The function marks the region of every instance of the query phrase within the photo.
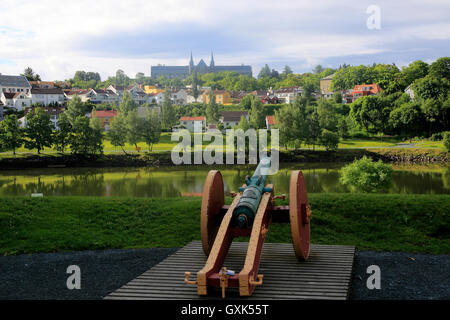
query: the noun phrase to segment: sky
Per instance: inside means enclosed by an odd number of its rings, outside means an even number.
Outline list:
[[[265,64],[280,71],[288,64],[295,73],[309,72],[318,64],[327,67],[338,67],[344,63],[352,65],[379,63],[394,63],[398,66],[404,66],[416,60],[431,62],[442,56],[450,56],[450,0],[347,1],[343,0],[229,0],[225,1],[201,0],[0,0],[0,74],[20,74],[28,65],[45,80],[62,80],[72,78],[77,70],[99,72],[103,80],[120,69],[132,78],[140,71],[149,77],[152,64],[187,65],[192,50],[195,64],[202,58],[209,64],[212,50],[216,65],[252,65],[254,77]]]

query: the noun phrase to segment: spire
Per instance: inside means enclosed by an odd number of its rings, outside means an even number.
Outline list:
[[[214,59],[213,52],[211,52],[211,57],[210,68],[213,69],[215,68],[215,64]]]
[[[195,68],[193,59],[192,50],[191,53],[189,65],[189,74],[191,74],[194,70],[194,66]]]

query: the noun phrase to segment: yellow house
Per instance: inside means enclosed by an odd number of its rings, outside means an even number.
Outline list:
[[[157,94],[163,92],[165,92],[165,89],[159,88],[155,87],[157,86],[152,86],[146,85],[145,87],[144,85],[144,90],[146,94]]]
[[[226,90],[214,90],[213,93],[214,97],[215,95],[216,103],[219,104],[226,105],[230,105],[232,104],[231,97],[231,93]],[[205,91],[203,94],[203,102],[205,103],[209,103],[209,95],[210,91]]]
[[[331,88],[331,84],[334,76],[334,74],[333,74],[321,79],[320,81],[320,85],[321,93],[324,94],[328,94],[332,92]]]

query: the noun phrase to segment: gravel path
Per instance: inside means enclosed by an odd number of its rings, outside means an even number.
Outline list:
[[[0,257],[0,299],[100,299],[144,272],[177,250],[176,248],[163,249],[109,250],[27,255]],[[409,254],[405,253],[373,252],[362,251],[357,253],[355,258],[354,271],[350,299],[450,299],[450,255]],[[81,290],[68,290],[66,286],[67,277],[66,270],[69,265],[78,265],[81,270]],[[365,271],[369,265],[378,265],[381,270],[381,290],[369,290],[366,286],[366,281],[369,275]]]

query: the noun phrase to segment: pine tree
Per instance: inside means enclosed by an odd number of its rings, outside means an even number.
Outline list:
[[[211,92],[209,94],[209,99],[208,103],[206,107],[206,114],[207,122],[210,123],[216,123],[219,119],[219,115],[218,106],[214,95],[211,90]]]

